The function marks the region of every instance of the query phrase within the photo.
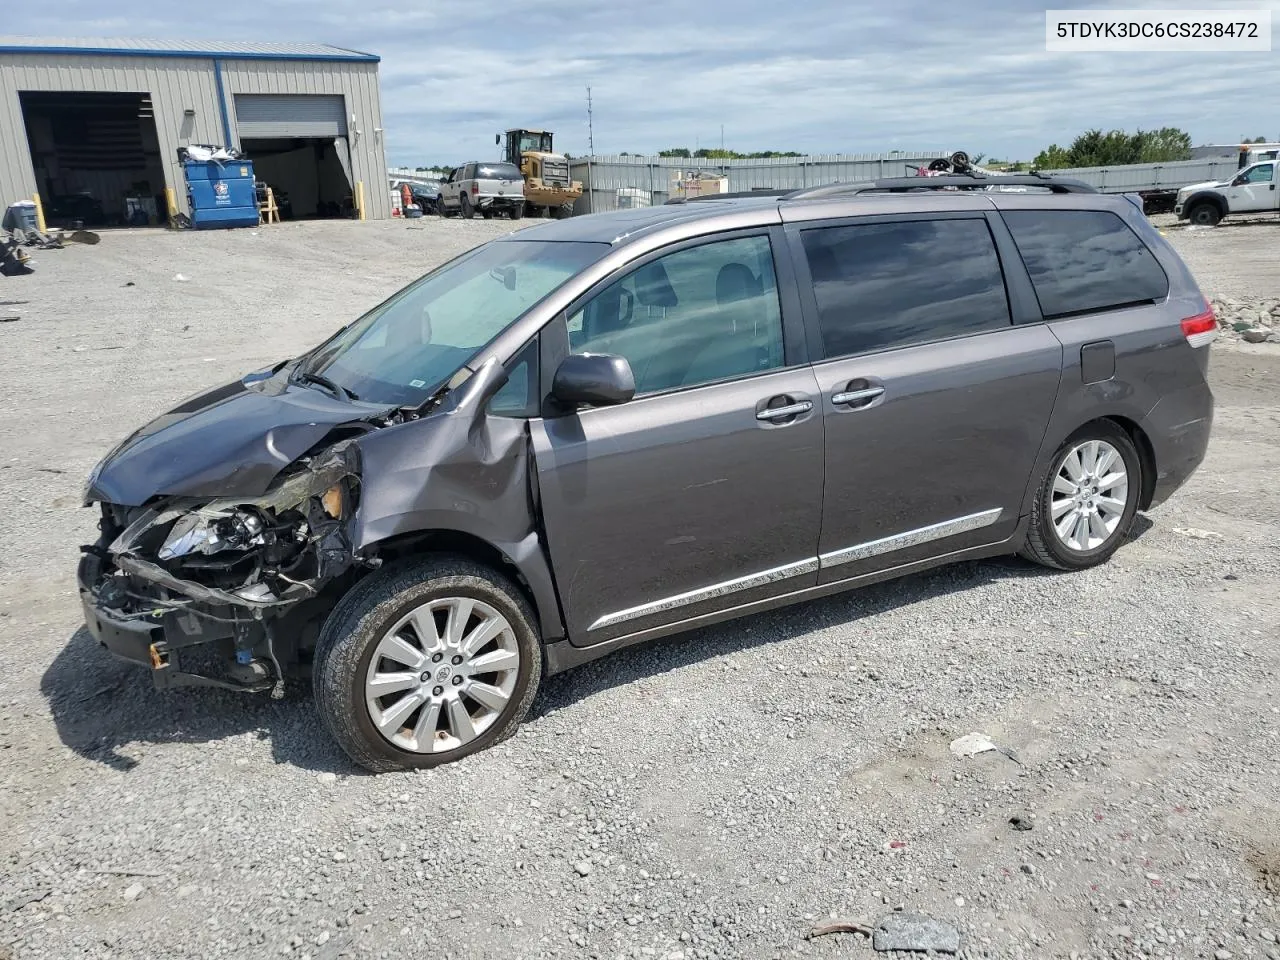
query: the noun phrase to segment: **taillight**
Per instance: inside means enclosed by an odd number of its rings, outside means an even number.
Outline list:
[[[470,190],[473,195],[478,195],[479,191],[478,182],[472,182]]]
[[[1205,312],[1196,315],[1182,320],[1181,325],[1182,331],[1189,345],[1193,347],[1207,346],[1216,338],[1218,330],[1217,319],[1211,307],[1207,303]]]

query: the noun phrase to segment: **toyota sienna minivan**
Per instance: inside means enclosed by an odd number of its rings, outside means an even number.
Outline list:
[[[375,772],[454,761],[510,735],[530,708],[542,678],[636,643],[955,561],[1013,553],[1066,572],[1102,564],[1123,544],[1136,512],[1161,504],[1204,458],[1214,410],[1205,374],[1216,322],[1187,268],[1134,204],[1070,181],[1008,176],[1017,194],[975,177],[937,177],[835,186],[777,196],[714,199],[549,222],[482,245],[427,274],[310,350],[188,399],[126,438],[91,472],[84,501],[100,508],[100,539],[85,548],[78,575],[87,628],[113,653],[148,667],[157,686],[202,685],[283,695],[286,680],[309,678],[326,727],[355,762]]]

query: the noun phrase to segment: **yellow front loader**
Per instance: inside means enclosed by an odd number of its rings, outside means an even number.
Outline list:
[[[568,160],[563,154],[553,152],[553,136],[551,132],[525,129],[512,129],[505,132],[505,160],[520,167],[525,182],[526,214],[532,216],[566,217],[572,215],[574,203],[584,193],[581,182],[571,181]],[[502,145],[504,135],[498,135],[496,142]]]

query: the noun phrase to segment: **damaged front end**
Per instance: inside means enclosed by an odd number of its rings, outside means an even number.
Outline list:
[[[305,656],[323,619],[361,563],[354,550],[351,529],[361,492],[358,447],[347,439],[297,460],[259,496],[230,498],[159,497],[139,508],[103,503],[99,541],[85,548],[77,576],[88,629],[115,655],[152,667],[156,686],[209,686],[282,695],[285,677],[306,674]]]

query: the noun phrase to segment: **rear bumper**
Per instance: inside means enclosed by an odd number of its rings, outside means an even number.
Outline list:
[[[480,195],[473,198],[473,204],[479,208],[502,207],[522,205],[525,201],[524,196],[490,195]]]
[[[1208,448],[1214,414],[1212,394],[1206,382],[1163,396],[1144,420],[1141,425],[1151,443],[1156,465],[1156,480],[1150,506],[1158,506],[1188,480],[1202,461]]]

